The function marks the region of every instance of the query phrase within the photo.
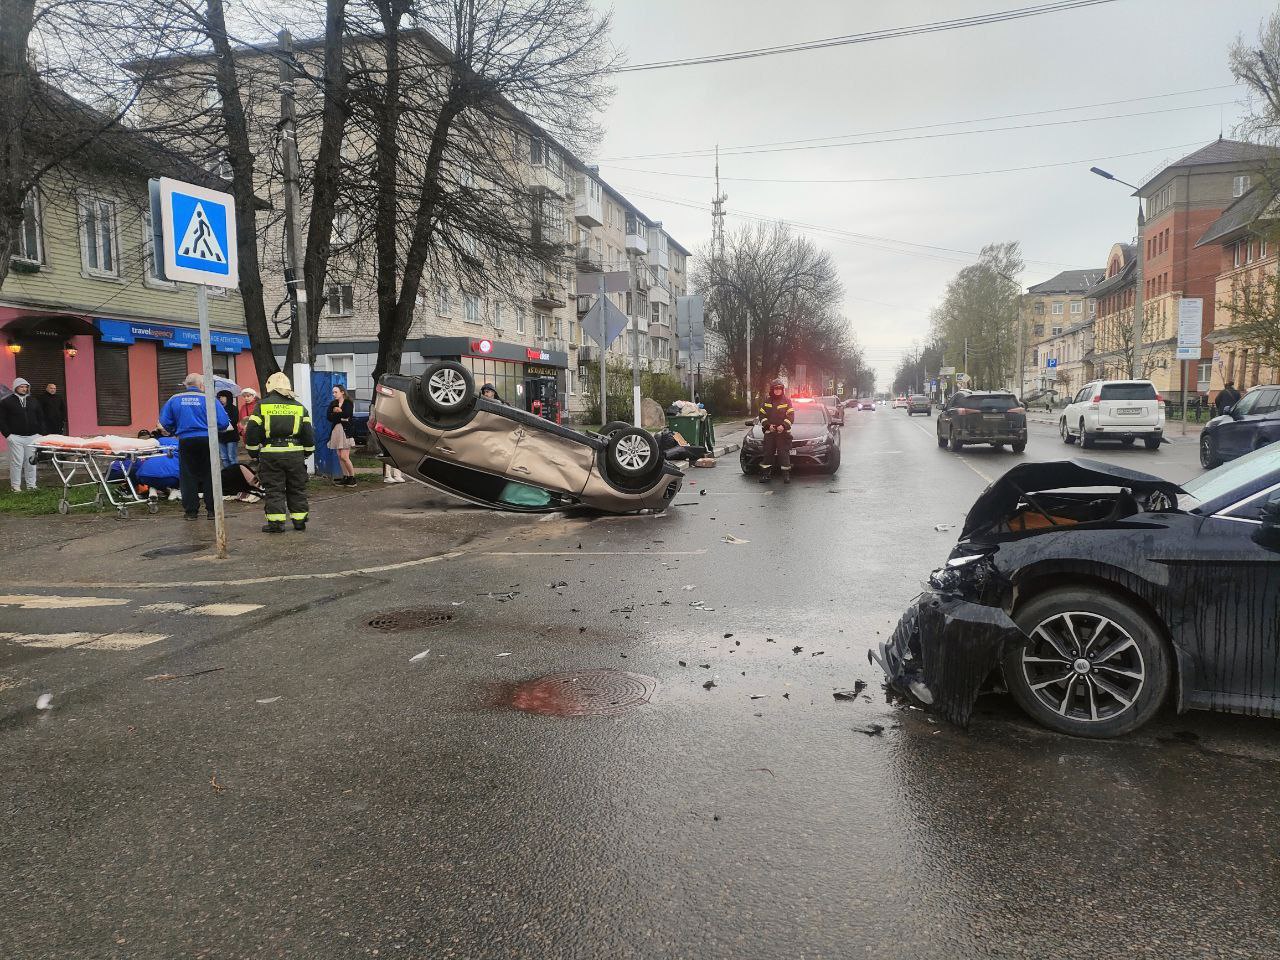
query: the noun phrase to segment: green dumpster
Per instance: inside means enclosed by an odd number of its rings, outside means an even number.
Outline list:
[[[670,429],[680,434],[689,445],[706,447],[709,452],[714,450],[714,432],[711,418],[689,415],[668,415],[667,424]]]

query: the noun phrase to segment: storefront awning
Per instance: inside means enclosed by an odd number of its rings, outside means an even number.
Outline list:
[[[28,313],[0,323],[0,327],[7,336],[39,336],[63,339],[81,335],[94,336],[97,332],[95,326],[84,317],[72,314],[48,313]]]
[[[139,340],[148,340],[162,343],[167,348],[187,350],[200,345],[199,329],[136,321],[121,321],[102,318],[93,318],[103,343],[132,344]],[[249,349],[250,343],[247,335],[214,330],[210,334],[211,345],[216,352],[237,354]]]

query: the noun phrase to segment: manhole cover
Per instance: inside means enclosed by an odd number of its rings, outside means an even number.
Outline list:
[[[609,669],[597,669],[550,675],[516,684],[511,690],[509,705],[514,709],[545,716],[608,716],[622,713],[634,707],[649,703],[657,687],[657,681],[647,676]]]
[[[208,551],[210,545],[204,544],[188,544],[186,545],[175,545],[156,548],[143,552],[141,556],[148,559],[160,557],[174,556]]]
[[[443,627],[455,621],[455,616],[453,612],[445,610],[424,608],[386,611],[373,615],[363,622],[365,626],[385,632],[395,632]]]

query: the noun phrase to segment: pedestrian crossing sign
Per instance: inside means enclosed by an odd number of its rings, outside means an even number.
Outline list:
[[[230,194],[167,178],[151,180],[152,229],[156,249],[162,252],[155,265],[163,270],[164,279],[231,288],[238,286],[238,268],[234,201]]]

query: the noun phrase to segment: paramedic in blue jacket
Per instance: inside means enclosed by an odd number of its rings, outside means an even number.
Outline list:
[[[202,490],[208,519],[214,517],[214,506],[207,416],[203,376],[191,373],[184,380],[184,391],[170,398],[160,412],[160,425],[169,435],[178,437],[179,484],[185,519],[191,521],[198,519],[200,495]],[[227,430],[231,424],[222,404],[214,403],[218,431]]]

